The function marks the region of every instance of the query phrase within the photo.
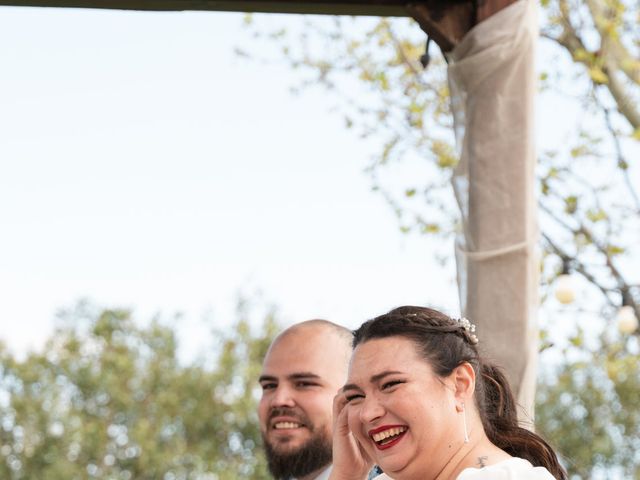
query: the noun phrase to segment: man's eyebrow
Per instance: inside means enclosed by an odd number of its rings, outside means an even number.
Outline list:
[[[318,379],[322,378],[318,375],[311,372],[297,372],[291,374],[287,376],[287,378],[292,380],[301,379]]]
[[[312,379],[321,379],[320,375],[310,372],[297,372],[290,374],[285,377],[289,380]],[[262,375],[258,379],[259,383],[270,381],[271,382],[278,382],[278,377],[271,375]]]
[[[370,383],[376,383],[388,375],[401,374],[404,372],[396,371],[385,371],[370,377]],[[359,386],[355,384],[347,384],[342,387],[342,391],[353,390],[362,390]]]

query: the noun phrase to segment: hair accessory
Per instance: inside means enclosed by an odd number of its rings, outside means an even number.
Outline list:
[[[478,344],[479,340],[475,334],[476,326],[469,321],[466,317],[459,318],[457,321],[467,334],[470,343],[474,345]]]

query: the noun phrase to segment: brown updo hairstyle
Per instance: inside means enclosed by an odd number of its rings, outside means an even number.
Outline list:
[[[473,366],[476,376],[475,400],[485,432],[492,443],[511,455],[526,459],[535,466],[545,467],[557,480],[567,480],[567,475],[550,445],[538,435],[518,425],[515,399],[506,378],[499,368],[481,359],[475,344],[475,338],[459,322],[438,311],[429,308],[412,306],[403,306],[368,321],[354,331],[353,348],[369,340],[398,336],[413,341],[421,355],[431,366],[436,374],[442,377],[448,377],[455,368],[465,362]]]

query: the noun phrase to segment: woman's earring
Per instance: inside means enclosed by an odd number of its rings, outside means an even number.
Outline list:
[[[464,407],[464,403],[462,403],[463,424],[464,430],[464,444],[469,443],[469,439],[466,421],[466,412]]]

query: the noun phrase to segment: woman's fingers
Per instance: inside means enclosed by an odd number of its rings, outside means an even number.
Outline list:
[[[333,406],[333,420],[334,424],[333,443],[333,471],[335,474],[330,478],[355,480],[365,479],[372,463],[371,460],[350,430],[348,423],[348,412],[349,414],[348,402],[342,390],[334,397]]]
[[[340,391],[334,398],[333,403],[333,416],[334,428],[336,432],[345,435],[349,433],[348,424],[347,407],[346,409],[347,400],[344,394]]]

